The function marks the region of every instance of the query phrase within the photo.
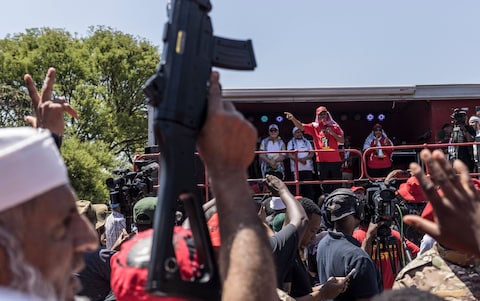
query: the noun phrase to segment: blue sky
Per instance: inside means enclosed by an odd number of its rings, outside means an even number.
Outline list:
[[[391,86],[425,84],[447,84],[480,83],[480,1],[474,0],[447,1],[443,0],[408,0],[396,1],[374,0],[346,0],[342,1],[306,0],[289,1],[279,0],[213,0],[212,19],[215,35],[240,39],[252,38],[258,66],[254,72],[221,71],[224,88],[368,86]],[[105,25],[146,39],[157,45],[161,45],[161,36],[166,17],[166,0],[86,0],[78,1],[42,0],[26,0],[22,1],[3,1],[0,22],[0,39],[9,34],[23,32],[26,28],[43,27],[63,28],[70,32],[85,35],[90,25]]]

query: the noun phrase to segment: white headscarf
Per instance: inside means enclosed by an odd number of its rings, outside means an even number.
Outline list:
[[[65,165],[50,132],[46,131],[40,132],[36,129],[25,127],[9,128],[0,129],[0,192],[2,195],[0,203],[0,212],[21,204],[37,196],[61,185],[69,183],[67,170]]]
[[[363,150],[364,152],[367,148],[371,147],[371,143],[376,139],[374,129],[380,127],[382,134],[381,138],[382,137],[388,139],[388,137],[381,125],[377,124],[376,123],[373,127],[371,132],[364,141]],[[381,145],[376,145],[379,146]]]
[[[476,116],[471,116],[469,119],[469,124],[475,122],[476,122],[480,123],[480,117]]]
[[[316,129],[318,127],[321,121],[319,119],[318,115],[322,112],[327,112],[328,118],[327,116],[326,124],[324,125],[332,127],[334,126],[339,128],[341,132],[341,136],[343,136],[343,131],[339,125],[333,118],[330,113],[325,106],[321,106],[316,109],[315,122],[314,120],[313,125]]]

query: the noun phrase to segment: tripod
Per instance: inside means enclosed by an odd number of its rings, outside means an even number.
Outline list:
[[[392,231],[389,226],[384,224],[377,230],[377,236],[374,241],[374,252],[372,258],[378,268],[379,275],[385,285],[390,285],[398,273],[407,263],[411,261],[411,255],[407,247],[405,239],[401,236],[399,241],[398,236],[392,235]]]
[[[381,279],[383,279],[384,269],[384,265],[382,265],[382,260],[388,259],[389,264],[394,278],[398,273],[397,269],[397,265],[396,258],[398,258],[399,250],[399,246],[398,246],[396,238],[390,234],[391,235],[379,235],[375,240],[376,252],[375,256],[375,260],[379,269],[378,269]]]

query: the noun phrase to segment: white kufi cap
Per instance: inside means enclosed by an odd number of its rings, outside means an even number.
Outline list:
[[[2,195],[0,202],[0,212],[4,211],[21,204],[35,197],[61,185],[69,183],[67,170],[62,158],[52,137],[49,131],[40,132],[36,129],[25,127],[19,127],[17,128],[8,128],[0,129],[0,191]]]
[[[480,124],[480,117],[476,116],[471,116],[469,119],[469,123],[475,122],[479,122]]]
[[[271,209],[276,210],[282,210],[286,208],[285,204],[283,202],[280,197],[272,197],[269,204]]]

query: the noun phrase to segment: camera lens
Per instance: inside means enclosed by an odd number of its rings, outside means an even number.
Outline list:
[[[389,237],[391,235],[391,231],[390,227],[384,224],[380,226],[377,231],[377,236],[380,237]]]

